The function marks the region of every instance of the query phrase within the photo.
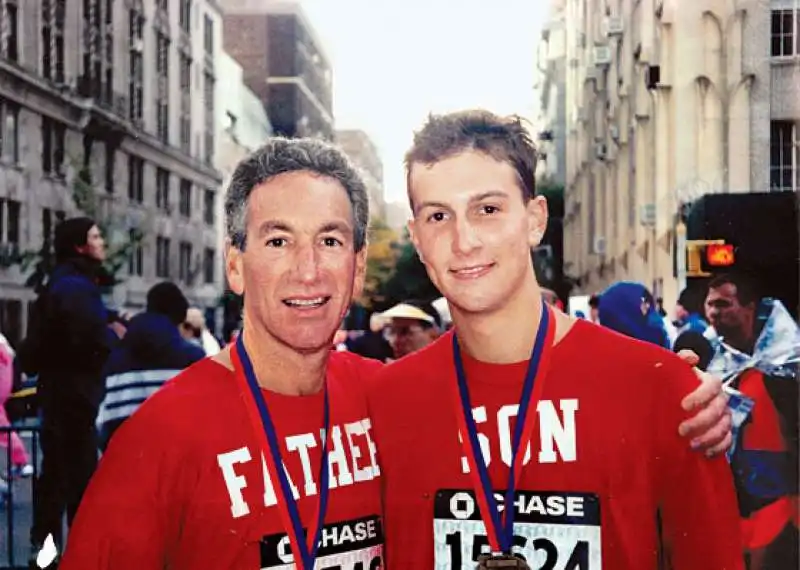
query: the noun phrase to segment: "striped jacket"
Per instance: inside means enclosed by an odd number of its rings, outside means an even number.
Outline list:
[[[178,329],[166,316],[156,313],[144,312],[131,320],[126,334],[116,349],[112,351],[106,363],[103,373],[105,380],[105,395],[98,413],[97,424],[103,451],[114,432],[143,402],[166,382],[181,371],[206,356],[202,348],[183,339]]]

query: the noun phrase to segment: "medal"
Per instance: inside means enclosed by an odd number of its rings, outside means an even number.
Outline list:
[[[488,470],[482,453],[472,409],[466,377],[456,334],[453,335],[453,355],[457,379],[457,388],[454,395],[462,442],[482,519],[486,528],[488,541],[493,554],[483,559],[478,568],[529,567],[524,561],[510,554],[514,532],[513,528],[515,488],[521,476],[524,456],[530,442],[537,414],[529,411],[532,402],[538,402],[541,396],[543,383],[548,367],[555,329],[555,319],[549,306],[543,301],[541,317],[523,386],[511,444],[511,468],[504,498],[504,506],[502,516],[494,495]]]
[[[478,563],[477,570],[488,570],[494,568],[515,568],[530,569],[530,566],[521,558],[514,555],[494,554],[483,554],[478,559]]]
[[[314,529],[309,528],[307,535],[304,531],[297,504],[291,489],[282,459],[279,441],[265,400],[255,374],[252,363],[244,346],[243,333],[238,336],[234,349],[230,350],[236,377],[245,400],[247,410],[265,457],[269,477],[275,490],[280,516],[289,539],[296,567],[302,570],[313,570],[327,507],[329,470],[328,465],[328,436],[330,429],[330,417],[327,381],[323,388],[324,409],[322,454],[319,470],[319,497]]]

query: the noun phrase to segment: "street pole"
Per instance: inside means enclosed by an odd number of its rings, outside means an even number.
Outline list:
[[[687,229],[685,224],[683,221],[679,221],[676,227],[676,259],[678,290],[678,295],[686,288],[687,282],[687,262],[686,241]]]

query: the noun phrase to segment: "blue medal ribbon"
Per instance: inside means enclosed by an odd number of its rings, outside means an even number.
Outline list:
[[[501,516],[494,494],[487,466],[482,454],[475,420],[472,415],[472,407],[459,344],[455,333],[452,340],[458,390],[458,418],[462,433],[467,432],[462,442],[469,463],[478,502],[486,528],[493,554],[509,554],[513,544],[514,502],[516,486],[521,474],[524,452],[530,441],[535,415],[528,412],[532,401],[538,401],[549,362],[549,352],[554,334],[554,319],[548,306],[543,302],[542,314],[524,381],[512,441],[511,469],[505,494],[503,516]]]
[[[299,556],[302,570],[313,570],[319,545],[326,512],[329,490],[328,443],[330,427],[330,414],[327,381],[323,389],[324,408],[323,417],[324,426],[322,452],[319,473],[319,499],[315,528],[306,535],[304,531],[298,508],[284,466],[277,434],[266,402],[260,388],[250,359],[245,348],[242,333],[238,337],[236,343],[236,351],[244,377],[263,429],[257,429],[262,446],[267,448],[278,484],[272,486],[276,487],[278,504],[282,519],[296,560]]]

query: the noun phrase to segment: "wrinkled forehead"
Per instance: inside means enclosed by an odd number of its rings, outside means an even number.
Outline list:
[[[261,234],[277,230],[293,232],[312,233],[333,230],[348,234],[353,234],[354,216],[352,204],[345,188],[335,179],[302,171],[283,174],[272,178],[255,187],[250,195],[247,205],[248,230]]]

